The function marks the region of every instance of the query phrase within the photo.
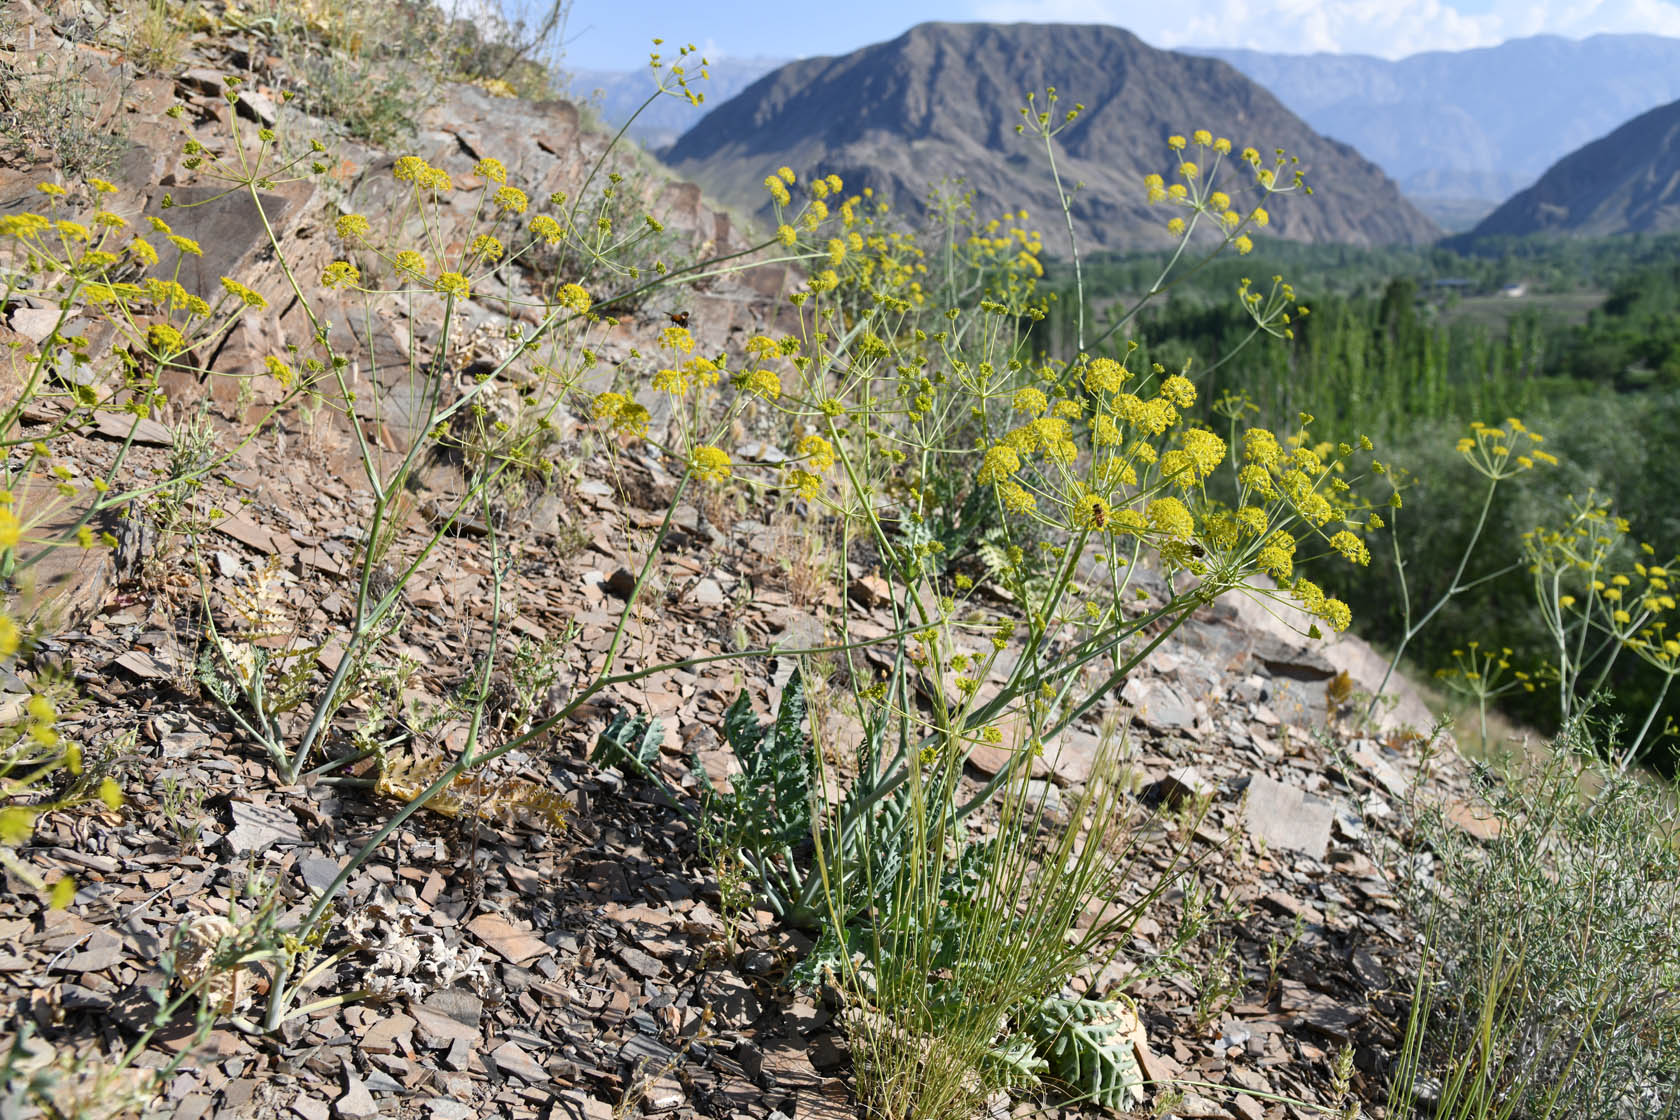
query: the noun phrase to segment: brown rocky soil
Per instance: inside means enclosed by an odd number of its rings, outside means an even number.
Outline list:
[[[780,982],[810,940],[757,910],[732,908],[691,827],[646,784],[586,761],[611,705],[601,703],[498,771],[548,789],[568,806],[563,827],[517,816],[416,813],[347,884],[326,947],[346,953],[314,989],[318,999],[364,990],[368,997],[318,1008],[262,1035],[226,1018],[163,1085],[155,1115],[294,1117],[810,1117],[851,1115],[849,1054],[829,1006]],[[0,675],[5,690],[50,666],[72,675],[86,701],[69,728],[127,792],[119,813],[82,809],[49,816],[17,856],[45,877],[76,876],[74,903],[52,911],[14,879],[0,905],[0,993],[9,1034],[32,1028],[17,1068],[112,1059],[149,1021],[167,947],[189,920],[249,906],[244,886],[267,878],[293,919],[399,803],[374,791],[372,759],[345,778],[277,785],[272,765],[195,682],[205,620],[269,571],[300,641],[314,641],[349,619],[346,576],[369,499],[358,490],[345,424],[330,413],[281,416],[200,493],[201,508],[223,510],[194,555],[127,522],[120,550],[80,553],[54,573],[60,625],[33,662]],[[1128,727],[1135,781],[1124,824],[1145,837],[1141,871],[1187,840],[1214,898],[1226,903],[1235,985],[1211,1000],[1209,971],[1134,985],[1127,966],[1157,953],[1181,899],[1168,897],[1086,990],[1134,997],[1148,1032],[1139,1056],[1151,1081],[1195,1080],[1178,1117],[1310,1116],[1266,1095],[1325,1100],[1332,1051],[1351,1043],[1360,1059],[1355,1091],[1375,1093],[1402,1014],[1412,931],[1390,870],[1416,799],[1448,799],[1468,829],[1480,829],[1455,759],[1419,773],[1420,739],[1397,729],[1428,718],[1410,698],[1383,732],[1364,734],[1325,691],[1340,669],[1369,689],[1377,659],[1357,639],[1312,644],[1253,604],[1228,604],[1199,615],[1062,744],[1040,775],[1051,821],[1088,775],[1101,720]],[[513,560],[504,607],[514,633],[560,665],[561,692],[602,656],[646,531],[660,519],[672,480],[648,457],[582,457],[577,419],[566,418],[559,439],[576,466],[558,487],[497,514]],[[754,508],[685,503],[632,627],[624,667],[821,635],[839,610],[889,628],[867,585],[837,589],[790,561],[790,537]],[[52,20],[18,4],[39,49],[79,51],[114,131],[127,137],[111,209],[138,218],[178,184],[180,139],[225,137],[221,77],[237,60],[208,44],[179,76],[128,80],[110,52],[58,43]],[[463,85],[428,112],[412,149],[465,181],[479,155],[497,155],[532,193],[574,188],[605,139],[581,129],[572,105],[508,102]],[[463,524],[409,584],[398,650],[420,666],[404,697],[410,713],[444,709],[489,637],[490,550],[481,525]],[[665,730],[662,770],[678,789],[697,794],[688,752],[721,778],[731,761],[719,738],[722,712],[742,687],[764,713],[795,666],[787,659],[668,672],[617,689],[613,701],[657,715]],[[332,208],[374,209],[392,156],[340,143],[329,183],[277,188],[278,233],[297,268],[318,270],[329,258]],[[248,212],[217,203],[170,218],[208,250],[198,286],[239,275],[283,309],[281,279]],[[137,478],[162,467],[181,423],[202,399],[225,447],[280,394],[259,378],[254,398],[213,379],[168,385],[174,409],[143,428],[129,468]],[[760,271],[682,297],[703,346],[728,347],[773,317],[784,276]],[[690,186],[670,183],[653,191],[653,210],[694,245],[732,246],[734,231]],[[305,327],[285,313],[241,327],[207,361],[216,371],[246,373]],[[393,451],[406,445],[404,381],[387,373],[394,360],[364,371]],[[31,206],[36,184],[56,175],[48,152],[0,170],[0,214]],[[627,316],[606,342],[606,360],[621,358],[667,322],[661,305]],[[67,458],[90,476],[112,460],[122,433],[89,431],[66,444]],[[395,356],[436,336],[423,310],[378,318]],[[446,753],[464,727],[397,721],[401,750]],[[136,1065],[159,1069],[193,1040],[186,1020],[160,1031]],[[42,310],[22,303],[3,309],[9,329],[38,343]],[[1300,936],[1272,976],[1267,946],[1293,936]],[[488,300],[473,305],[474,325],[501,325]],[[184,127],[160,115],[175,99],[189,108]],[[273,105],[275,91],[258,80],[248,104]],[[408,515],[423,532],[429,505],[420,494]],[[444,466],[427,477],[446,496],[453,478]],[[336,664],[331,643],[314,655],[322,671]]]

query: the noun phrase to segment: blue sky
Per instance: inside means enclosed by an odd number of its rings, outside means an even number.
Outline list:
[[[691,41],[714,56],[787,58],[840,53],[895,36],[917,22],[940,19],[1099,22],[1126,27],[1156,46],[1240,46],[1287,52],[1332,51],[1367,53],[1393,58],[1430,49],[1465,49],[1541,32],[1576,37],[1602,32],[1636,32],[1680,36],[1680,4],[1669,0],[1195,0],[1187,5],[1157,0],[849,0],[836,4],[788,4],[751,0],[572,0],[566,64],[575,69],[629,69],[645,64],[653,35],[663,35],[668,45]]]

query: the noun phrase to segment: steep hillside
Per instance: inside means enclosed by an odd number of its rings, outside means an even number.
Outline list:
[[[1680,100],[1644,114],[1559,160],[1531,187],[1510,199],[1471,231],[1470,237],[1548,232],[1592,236],[1639,232],[1652,233],[1680,230]]]
[[[1089,110],[1057,140],[1064,181],[1083,184],[1072,205],[1076,228],[1086,246],[1121,250],[1167,243],[1163,213],[1146,206],[1141,180],[1149,172],[1167,170],[1166,136],[1198,127],[1214,128],[1264,151],[1281,146],[1299,158],[1315,188],[1315,197],[1279,199],[1273,209],[1273,233],[1299,241],[1369,244],[1428,241],[1439,232],[1377,168],[1352,148],[1318,135],[1258,85],[1224,63],[1154,49],[1124,30],[1106,26],[928,23],[892,40],[843,56],[790,62],[716,108],[665,152],[666,163],[728,202],[757,211],[767,202],[761,183],[767,171],[784,162],[805,171],[837,171],[852,188],[870,186],[902,207],[920,208],[930,186],[945,178],[963,178],[984,214],[1024,205],[1040,217],[1058,208],[1042,154],[1013,130],[1026,91],[1057,86],[1067,102],[1082,101]]]
[[[1553,161],[1640,113],[1680,97],[1680,40],[1648,35],[1600,35],[1581,40],[1539,35],[1476,50],[1426,52],[1393,61],[1369,56],[1324,54],[1290,55],[1243,50],[1196,50],[1191,52],[1225,60],[1268,89],[1318,131],[1353,144],[1394,178],[1406,194],[1433,213],[1452,200],[1484,200],[1487,208],[1533,182]]]

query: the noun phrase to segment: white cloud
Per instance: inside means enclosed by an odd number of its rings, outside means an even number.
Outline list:
[[[1163,4],[1156,0],[975,0],[975,18],[994,21],[1093,22],[1119,25],[1160,47],[1203,46],[1239,47],[1294,53],[1321,51],[1370,54],[1393,59],[1426,50],[1453,50],[1498,44],[1508,39],[1545,33],[1575,38],[1604,32],[1657,34],[1680,37],[1680,5],[1668,0],[1494,0],[1485,11],[1466,13],[1441,0],[1205,0],[1183,6]]]

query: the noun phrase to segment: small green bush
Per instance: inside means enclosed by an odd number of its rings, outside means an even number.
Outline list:
[[[1426,917],[1426,950],[1403,1052],[1390,1092],[1390,1116],[1432,1115],[1450,1120],[1627,1120],[1680,1116],[1680,888],[1680,816],[1673,787],[1607,767],[1599,757],[1605,731],[1579,716],[1568,723],[1551,756],[1536,767],[1506,767],[1504,781],[1484,780],[1482,792],[1498,825],[1497,837],[1483,845],[1436,812],[1424,815],[1420,836],[1436,856],[1433,875],[1412,880],[1415,910]]]

